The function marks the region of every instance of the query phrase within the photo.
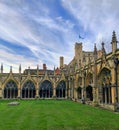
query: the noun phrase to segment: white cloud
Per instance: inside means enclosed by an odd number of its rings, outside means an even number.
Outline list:
[[[6,54],[5,58],[2,54],[1,59],[4,59],[3,62],[7,62],[7,64],[10,64],[10,62],[16,64],[19,62],[22,63],[23,61],[24,65],[26,65],[30,64],[31,65],[36,64],[36,62],[42,63],[47,60],[47,63],[49,63],[49,67],[47,68],[51,67],[51,62],[53,67],[55,65],[59,66],[59,58],[62,54],[65,57],[67,54],[70,59],[72,54],[69,40],[71,43],[69,33],[73,33],[71,29],[75,26],[74,25],[70,20],[64,20],[62,16],[54,17],[49,17],[49,11],[46,7],[46,11],[44,8],[38,1],[41,14],[36,13],[31,13],[30,8],[26,3],[24,3],[16,1],[17,2],[12,4],[12,2],[6,4],[3,0],[3,2],[0,2],[0,18],[1,16],[0,23],[0,38],[15,45],[23,46],[28,48],[29,49],[30,49],[34,56],[35,57],[40,60],[34,60],[34,61],[29,58],[21,56],[20,58],[19,51],[15,59],[14,55],[16,53],[14,52],[9,52],[9,54],[5,48],[4,52],[0,52],[3,54],[7,53]],[[69,62],[68,57],[66,60],[67,64]],[[16,59],[19,59],[17,63]],[[7,60],[10,59],[8,63]],[[38,8],[37,9],[39,12]]]
[[[32,54],[33,57],[28,57],[19,53],[20,49],[17,53],[15,49],[9,48],[7,46],[0,44],[1,50],[1,54],[0,58],[2,62],[10,65],[11,63],[16,66],[21,63],[24,68],[29,66],[34,67],[38,64],[43,64],[41,63],[47,62],[49,70],[55,66],[59,66],[59,57],[64,55],[65,63],[69,63],[74,56],[74,42],[77,42],[78,38],[79,33],[84,34],[85,39],[82,40],[84,50],[93,50],[95,41],[100,50],[101,43],[99,43],[103,41],[109,44],[111,39],[113,29],[119,34],[118,28],[119,18],[118,20],[119,12],[118,7],[119,3],[118,0],[100,0],[102,1],[96,0],[89,1],[79,0],[62,0],[62,4],[65,9],[70,16],[71,17],[65,17],[65,15],[60,13],[60,16],[57,12],[57,9],[55,14],[54,11],[50,5],[48,5],[48,2],[43,2],[38,1],[38,2],[17,1],[1,0],[0,3],[0,39],[9,42],[14,46],[18,45],[28,49]]]
[[[100,39],[99,40],[99,35],[103,36],[101,37],[100,38],[104,37],[104,39],[106,38],[109,43],[107,44],[110,44],[111,36],[113,30],[115,30],[119,35],[119,30],[117,30],[119,26],[118,24],[119,22],[119,17],[118,19],[119,13],[119,8],[118,10],[119,1],[117,0],[92,0],[88,1],[80,0],[71,0],[65,1],[67,0],[62,0],[62,3],[65,9],[67,9],[73,16],[74,17],[79,21],[79,25],[81,24],[83,27],[85,32],[87,33],[91,33],[93,34],[89,37],[86,38],[90,40],[90,45],[88,45],[87,48],[85,47],[86,50],[91,47],[89,46],[94,44],[91,42],[98,42],[102,39]],[[85,39],[84,42],[86,42]]]

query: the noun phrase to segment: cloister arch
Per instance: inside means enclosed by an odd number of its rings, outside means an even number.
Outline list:
[[[44,80],[39,86],[39,94],[40,98],[52,98],[53,94],[53,88],[52,83],[48,80]]]
[[[59,98],[65,98],[66,94],[66,84],[64,80],[63,80],[59,82],[56,88],[56,96]]]
[[[82,88],[79,86],[77,89],[77,95],[78,99],[81,99],[82,97]]]
[[[18,94],[18,89],[17,85],[13,80],[9,80],[5,85],[4,90],[3,94],[4,92],[4,98],[17,98]]]
[[[100,102],[103,103],[108,104],[112,103],[112,99],[111,88],[111,71],[107,68],[104,67],[100,72],[98,78],[99,82],[100,80],[99,85],[99,94]]]
[[[86,88],[86,98],[91,101],[93,101],[93,89],[91,85],[88,85]]]
[[[81,99],[82,97],[82,86],[81,88],[82,84],[82,77],[79,76],[78,79],[78,84],[77,91],[77,95],[78,99]]]
[[[23,85],[22,90],[22,98],[35,98],[36,92],[35,86],[33,82],[30,80],[26,81]]]
[[[86,87],[87,85],[86,90],[86,98],[91,101],[93,101],[93,89],[92,85],[93,81],[93,74],[89,72],[86,78]]]

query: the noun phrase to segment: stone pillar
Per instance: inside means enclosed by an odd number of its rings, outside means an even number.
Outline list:
[[[0,88],[0,100],[3,96],[2,91],[2,88]]]
[[[74,79],[73,77],[72,86],[72,97],[74,100],[74,94],[75,84]]]
[[[114,85],[113,87],[111,87],[112,99],[112,103],[116,103],[116,98],[115,100],[116,94],[116,90]]]
[[[71,88],[70,91],[72,100],[73,98],[73,86],[74,88],[73,83],[73,78],[71,81]]]
[[[19,86],[18,91],[18,98],[22,98],[21,90]]]
[[[53,89],[53,98],[56,98],[56,82],[54,80]]]
[[[21,76],[21,72],[19,76],[18,89],[18,94],[17,98],[19,99],[22,98],[22,89],[21,86],[22,88],[21,83],[22,77]],[[20,71],[20,70],[19,69],[19,71]]]
[[[40,97],[39,94],[39,90],[37,86],[36,91],[36,93],[35,98],[39,98]]]
[[[68,80],[69,84],[68,95],[69,98],[71,98],[71,84],[70,77]]]
[[[74,80],[74,97],[77,101],[77,81],[75,77]]]
[[[115,76],[115,72],[114,67],[111,72],[112,76],[111,75],[112,79],[112,84],[111,91],[112,99],[112,103],[116,103],[116,91],[115,80],[116,80]]]
[[[68,88],[67,90],[68,86],[68,81],[66,81],[66,85],[65,96],[66,100],[67,98],[67,92]]]
[[[83,73],[82,82],[82,87],[83,85],[82,90],[83,93],[82,94],[82,99],[84,99],[85,101],[86,97],[86,72]]]
[[[107,104],[107,87],[104,88],[105,92],[105,104]]]
[[[97,65],[95,60],[94,64],[94,68],[93,73],[94,71],[93,76],[93,105],[98,105],[99,101],[98,96],[99,98],[98,94],[98,90],[97,81]]]
[[[82,99],[84,99],[84,75],[82,78]]]

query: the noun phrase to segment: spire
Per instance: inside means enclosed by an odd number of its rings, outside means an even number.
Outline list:
[[[37,65],[37,75],[39,75],[39,65]]]
[[[3,63],[1,63],[1,73],[3,73]]]
[[[111,41],[112,46],[112,50],[113,54],[116,52],[117,48],[117,40],[115,31],[113,31],[112,38],[112,43]]]
[[[21,63],[19,66],[19,74],[21,74]]]
[[[106,55],[106,52],[104,46],[104,42],[102,42],[102,55]]]
[[[112,42],[117,42],[116,34],[114,30],[113,32],[112,37]]]
[[[97,49],[96,44],[95,42],[94,49],[94,54],[97,54]]]
[[[55,74],[55,65],[54,67],[54,76]]]
[[[97,49],[96,44],[95,42],[94,49],[94,60],[98,59],[97,58]]]

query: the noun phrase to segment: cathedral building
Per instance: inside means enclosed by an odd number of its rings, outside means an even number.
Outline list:
[[[2,65],[1,64],[0,83],[0,98],[3,99],[47,99],[51,98],[58,99],[71,99],[71,100],[92,105],[100,106],[108,109],[115,110],[115,104],[117,104],[119,100],[119,87],[118,89],[119,79],[119,50],[117,47],[117,40],[115,32],[113,31],[111,44],[112,48],[112,49],[110,53],[106,53],[104,42],[101,42],[102,46],[101,50],[99,50],[97,48],[95,43],[94,47],[94,51],[90,52],[84,51],[83,48],[83,44],[81,43],[75,43],[75,55],[74,57],[68,65],[64,65],[64,57],[60,57],[60,65],[58,69],[58,67],[53,70],[48,70],[45,63],[44,65],[43,63],[43,68],[39,70],[39,66],[36,67],[36,69],[30,69],[30,67],[27,69],[22,73],[21,70],[21,64],[19,67],[19,73],[13,73],[12,71],[12,67],[10,67],[10,72],[5,74],[3,70],[4,66]]]

